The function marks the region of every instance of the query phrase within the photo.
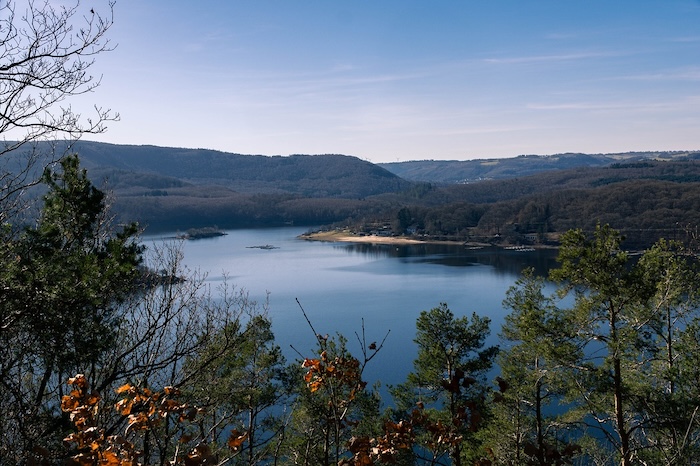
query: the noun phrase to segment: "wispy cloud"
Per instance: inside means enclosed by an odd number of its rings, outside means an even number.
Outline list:
[[[610,79],[619,80],[660,81],[696,81],[700,80],[700,67],[692,67],[688,68],[685,68],[654,73],[636,74],[635,75],[621,76]]]
[[[542,55],[515,57],[493,58],[487,58],[483,60],[487,63],[496,64],[527,64],[532,63],[555,62],[572,61],[615,57],[623,55],[622,53],[612,52],[580,52],[578,53],[562,54]]]
[[[559,111],[564,110],[616,110],[630,108],[629,105],[617,103],[601,103],[579,102],[570,102],[566,103],[552,104],[537,103],[527,104],[525,108],[533,110]]]
[[[691,43],[700,42],[700,36],[686,36],[682,37],[675,37],[667,40],[668,42],[681,43]]]
[[[580,37],[580,35],[576,33],[572,33],[569,32],[565,33],[549,33],[544,35],[545,39],[552,40],[566,40],[575,39],[579,37]]]
[[[533,110],[556,111],[631,111],[635,112],[654,111],[678,111],[682,108],[688,108],[695,109],[700,101],[700,96],[696,95],[689,95],[674,100],[658,102],[641,102],[637,101],[631,102],[622,101],[612,102],[581,102],[549,103],[533,103],[526,105],[526,108]]]

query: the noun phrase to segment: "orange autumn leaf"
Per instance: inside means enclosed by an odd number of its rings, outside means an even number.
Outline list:
[[[309,384],[309,388],[312,393],[316,391],[321,387],[322,383],[320,381],[316,381]]]
[[[125,416],[131,414],[131,411],[133,407],[134,402],[131,399],[125,398],[116,403],[115,408],[121,415]]]
[[[321,360],[315,359],[310,359],[306,358],[303,363],[302,366],[303,367],[316,367],[319,365],[320,361]]]
[[[129,391],[132,389],[132,385],[131,385],[128,383],[125,384],[116,389],[116,393],[119,394]]]
[[[82,374],[78,374],[74,377],[72,377],[68,379],[68,384],[71,385],[76,385],[82,388],[86,387],[87,385],[87,381],[86,377]]]
[[[174,400],[169,400],[167,399],[162,401],[161,405],[162,409],[169,412],[174,411],[176,411],[184,408],[185,406]]]
[[[61,408],[63,412],[70,412],[76,409],[80,404],[78,399],[70,395],[66,395],[62,397],[61,404]]]
[[[167,386],[163,388],[164,393],[168,396],[177,396],[180,394],[180,390],[177,388],[171,386]]]
[[[126,466],[132,464],[132,462],[125,460],[121,460],[114,452],[110,451],[105,451],[102,455],[100,462],[101,465],[108,466]]]

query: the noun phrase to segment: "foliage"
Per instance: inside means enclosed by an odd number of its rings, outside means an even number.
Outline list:
[[[187,372],[193,366],[201,365],[206,360],[206,371],[196,370],[197,375],[188,385],[184,395],[199,406],[207,409],[202,421],[212,451],[217,451],[229,431],[238,432],[241,440],[239,445],[240,455],[234,460],[234,464],[253,465],[263,463],[273,457],[280,435],[279,411],[291,397],[288,371],[279,347],[275,344],[270,321],[263,315],[256,312],[248,316],[245,324],[239,320],[230,323],[222,329],[185,364]]]
[[[95,465],[130,466],[141,464],[139,458],[148,457],[148,438],[150,432],[166,425],[171,427],[170,433],[179,443],[166,464],[190,466],[212,464],[220,459],[198,435],[197,425],[202,409],[180,401],[180,391],[173,387],[165,387],[162,392],[155,392],[147,388],[141,388],[126,384],[115,390],[121,399],[114,405],[114,410],[127,420],[124,432],[109,434],[99,422],[101,396],[97,393],[90,391],[88,381],[82,373],[67,380],[72,390],[61,398],[61,410],[68,414],[74,430],[64,438],[64,444],[69,447],[66,465]],[[246,437],[232,429],[227,442],[228,448],[234,452],[239,450]],[[46,462],[51,459],[50,452],[44,449],[37,449],[33,455],[33,461]]]
[[[543,278],[535,276],[533,270],[526,270],[516,284],[508,290],[504,304],[512,312],[505,317],[501,332],[503,344],[497,360],[501,373],[496,379],[501,389],[495,395],[493,409],[494,419],[485,432],[484,439],[491,456],[504,463],[544,465],[555,464],[565,458],[570,458],[580,451],[580,447],[568,439],[564,419],[556,415],[569,374],[566,368],[581,355],[574,339],[575,333],[556,307],[554,297],[544,295],[545,282]]]
[[[50,440],[49,434],[61,426],[62,420],[50,398],[61,393],[60,381],[71,373],[99,365],[103,354],[115,344],[117,336],[115,329],[118,307],[136,287],[142,250],[135,240],[136,225],[128,225],[119,231],[112,230],[108,220],[103,194],[94,188],[80,169],[77,157],[68,157],[62,160],[60,172],[47,171],[43,178],[50,188],[44,199],[44,209],[36,227],[26,228],[18,238],[3,244],[3,272],[0,278],[3,292],[0,296],[0,336],[2,356],[0,373],[5,380],[24,380],[22,385],[2,384],[0,401],[13,415],[5,426],[5,438],[0,450],[7,454],[6,448],[21,451],[40,440]]]
[[[63,158],[59,171],[48,170],[43,178],[48,188],[38,222],[0,245],[0,410],[0,464],[223,464],[238,465],[281,464],[377,466],[391,464],[557,465],[562,464],[697,464],[700,434],[698,273],[695,253],[678,242],[660,241],[637,258],[622,250],[623,236],[608,225],[598,225],[592,234],[573,229],[561,237],[560,268],[551,272],[556,293],[547,295],[549,284],[529,270],[507,293],[504,305],[511,310],[501,330],[502,348],[486,347],[490,320],[475,314],[457,317],[445,303],[421,313],[416,323],[417,359],[405,382],[391,390],[396,405],[382,416],[377,390],[369,389],[362,373],[382,348],[386,339],[368,343],[362,327],[359,357],[352,354],[344,337],[321,335],[306,318],[317,345],[314,355],[287,367],[264,307],[224,281],[213,294],[203,275],[184,269],[178,242],[146,251],[138,244],[136,225],[115,228],[108,214],[104,194],[90,183],[76,156]],[[416,223],[424,210],[404,207],[396,219],[400,227]],[[486,380],[495,361],[500,366],[493,391]],[[455,216],[480,211],[465,203]]]
[[[19,464],[31,450],[51,451],[51,458],[62,457],[62,440],[70,421],[57,402],[65,393],[63,382],[69,373],[85,373],[92,393],[98,393],[106,404],[117,404],[117,387],[171,386],[189,395],[195,392],[196,381],[200,381],[223,360],[231,360],[244,367],[266,364],[263,352],[280,355],[270,343],[273,338],[265,316],[243,291],[236,292],[223,282],[217,296],[211,296],[201,275],[182,269],[182,253],[176,244],[152,250],[141,265],[143,250],[137,243],[135,225],[128,225],[121,230],[112,230],[102,193],[89,183],[75,156],[63,159],[61,172],[47,172],[45,179],[49,187],[41,217],[35,228],[28,228],[13,241],[3,243],[0,306],[0,375],[0,407],[6,415],[0,425],[0,464]],[[165,421],[150,426],[139,449],[144,464],[163,464],[178,447],[172,436],[174,425]],[[98,420],[108,434],[129,425],[127,414],[102,410]],[[251,329],[228,339],[226,329],[240,328],[246,320]],[[219,434],[226,426],[217,426],[220,430],[209,432],[208,441],[221,441]],[[211,426],[210,417],[201,416],[198,426]],[[204,398],[198,395],[192,401],[201,403]]]
[[[578,230],[568,232],[563,239],[560,254],[561,268],[553,271],[551,276],[559,281],[561,293],[573,292],[575,301],[571,309],[561,309],[562,315],[571,322],[583,354],[570,366],[573,371],[567,396],[569,401],[577,406],[581,421],[602,432],[622,465],[643,461],[663,461],[673,464],[683,458],[692,457],[694,448],[687,440],[696,434],[695,410],[698,403],[684,391],[696,385],[677,371],[676,364],[683,364],[681,341],[698,319],[694,288],[697,275],[683,250],[662,241],[646,252],[638,262],[632,262],[627,254],[620,249],[621,236],[608,226],[599,226],[590,238]],[[572,414],[578,411],[570,408]]]
[[[483,401],[486,391],[484,376],[491,367],[497,352],[497,347],[484,348],[485,340],[489,333],[490,320],[474,314],[470,317],[456,317],[444,302],[429,311],[422,311],[416,323],[417,332],[415,341],[418,346],[418,356],[414,363],[414,371],[408,375],[406,382],[391,390],[398,408],[393,417],[404,418],[409,412],[418,448],[414,449],[416,460],[431,464],[447,464],[450,460],[455,466],[463,463],[465,455],[476,452],[477,437],[473,434],[482,426],[482,422],[486,417],[486,407]]]
[[[361,360],[353,356],[347,349],[347,340],[339,335],[337,340],[317,333],[302,307],[303,313],[310,328],[316,337],[318,348],[318,358],[303,358],[301,366],[304,373],[290,419],[285,431],[286,440],[283,446],[282,456],[292,464],[313,465],[358,464],[370,464],[366,449],[375,433],[379,433],[379,403],[378,394],[367,391],[367,384],[362,378],[365,367],[383,347],[384,341],[367,343],[363,324],[362,338],[357,334],[363,356]]]

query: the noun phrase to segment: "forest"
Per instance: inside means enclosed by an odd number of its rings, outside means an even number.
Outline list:
[[[115,224],[107,209],[105,194],[91,183],[77,156],[70,156],[41,178],[47,189],[37,223],[15,231],[6,223],[1,253],[0,296],[0,401],[2,412],[0,451],[1,464],[204,464],[409,465],[692,464],[700,460],[699,383],[700,317],[697,299],[698,270],[695,251],[678,242],[660,240],[640,256],[631,256],[621,248],[622,236],[608,225],[598,225],[590,232],[575,228],[562,235],[558,266],[547,278],[557,285],[552,295],[545,292],[545,278],[526,271],[503,299],[509,313],[502,328],[491,330],[489,318],[474,314],[458,318],[445,302],[419,314],[414,342],[419,351],[412,372],[382,400],[376,386],[368,386],[362,371],[383,348],[383,341],[365,341],[364,329],[355,335],[362,349],[358,355],[348,351],[346,335],[318,335],[308,318],[310,352],[286,362],[275,340],[264,303],[251,302],[245,291],[226,283],[212,292],[198,273],[186,272],[176,245],[146,251],[139,243],[136,224]],[[490,331],[500,335],[499,347],[484,347]]]
[[[93,183],[109,193],[113,212],[124,222],[137,221],[150,232],[184,230],[203,227],[242,228],[292,225],[331,226],[367,233],[382,227],[395,235],[410,235],[422,239],[503,244],[529,244],[536,243],[556,245],[561,234],[571,228],[593,229],[598,222],[609,224],[625,235],[628,249],[646,249],[660,238],[687,240],[688,232],[698,226],[700,165],[695,153],[654,153],[587,156],[572,154],[544,157],[530,156],[491,161],[472,161],[495,177],[467,183],[408,181],[368,162],[353,157],[333,155],[279,157],[253,156],[209,151],[147,146],[128,146],[79,141],[68,147],[56,146],[58,153],[76,150]],[[421,167],[421,176],[441,180],[441,172],[461,163],[423,162],[391,164],[398,173],[396,166]],[[31,190],[38,199],[38,189]]]

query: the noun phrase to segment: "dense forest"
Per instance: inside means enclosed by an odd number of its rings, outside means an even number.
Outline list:
[[[186,464],[420,465],[693,464],[700,460],[699,378],[700,326],[697,286],[700,281],[695,252],[676,242],[659,241],[634,259],[621,249],[621,234],[606,225],[597,225],[589,234],[577,228],[562,234],[558,268],[549,274],[557,289],[546,292],[545,279],[527,270],[503,299],[510,312],[501,329],[492,329],[488,318],[476,314],[458,317],[445,302],[421,313],[416,322],[417,357],[412,372],[382,400],[376,386],[363,379],[364,369],[382,349],[385,341],[366,341],[364,328],[355,335],[360,345],[359,355],[350,353],[345,336],[321,336],[307,318],[310,351],[302,348],[297,361],[286,361],[276,343],[264,305],[249,300],[245,291],[224,283],[215,294],[206,287],[202,276],[184,270],[177,245],[146,251],[139,245],[136,224],[115,225],[108,214],[105,194],[94,186],[74,155],[42,177],[46,190],[37,224],[13,230],[6,223],[0,258],[3,263],[0,275],[0,403],[4,415],[0,427],[0,464]],[[500,334],[500,347],[484,346],[491,331]]]
[[[344,221],[337,224],[359,232],[377,231],[378,227],[390,228],[392,234],[409,234],[415,237],[518,244],[557,244],[560,233],[576,228],[592,231],[598,223],[609,224],[624,234],[628,248],[646,248],[662,237],[686,241],[694,240],[696,227],[700,224],[700,162],[693,160],[680,161],[651,161],[617,164],[602,168],[580,168],[548,172],[530,176],[440,187],[427,185],[413,198],[401,194],[381,196],[381,200],[393,206],[390,210],[374,216],[368,215],[355,221]]]

